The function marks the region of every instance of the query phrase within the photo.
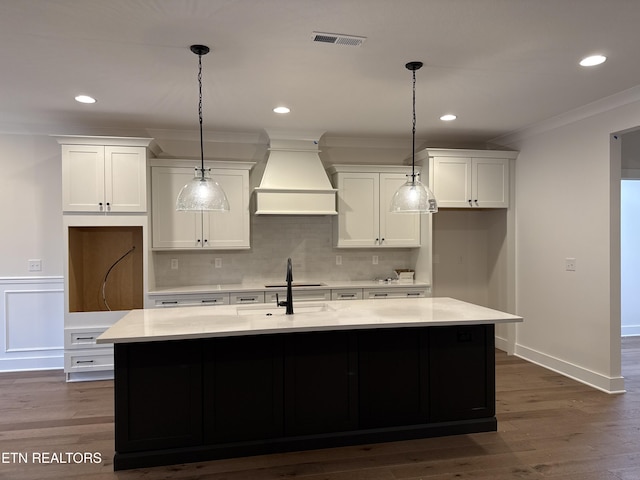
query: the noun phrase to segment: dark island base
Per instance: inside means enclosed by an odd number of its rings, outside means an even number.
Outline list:
[[[494,325],[466,325],[459,326],[350,330],[115,344],[115,409],[116,451],[113,469],[118,470],[245,456],[452,435],[496,431]]]
[[[246,442],[216,446],[206,446],[133,453],[117,453],[114,457],[114,470],[120,470],[216,460],[229,458],[338,447],[446,436],[497,431],[497,419],[490,418],[401,427],[376,429],[361,431],[278,439],[266,441]]]

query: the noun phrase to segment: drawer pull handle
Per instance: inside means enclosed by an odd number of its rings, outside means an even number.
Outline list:
[[[257,300],[256,297],[242,297],[237,299],[239,300],[237,301],[242,302],[254,302]]]
[[[353,298],[357,295],[353,294],[340,294],[340,298]]]
[[[76,364],[87,364],[94,363],[94,360],[78,360],[77,359]]]
[[[162,301],[161,303],[164,305],[174,304],[178,304],[178,301]]]
[[[218,299],[205,299],[201,300],[201,303],[217,303],[218,301]]]
[[[94,336],[91,336],[87,337],[76,337],[76,340],[94,340],[95,338]]]
[[[407,296],[419,296],[422,294],[419,292],[407,292]]]
[[[374,296],[377,297],[384,297],[388,296],[388,293],[375,293]]]

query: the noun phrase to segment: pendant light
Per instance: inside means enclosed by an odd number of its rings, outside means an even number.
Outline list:
[[[416,85],[416,76],[415,72],[423,66],[423,62],[414,61],[406,64],[405,67],[413,73],[413,117],[412,140],[412,172],[408,177],[407,182],[400,187],[395,193],[392,199],[390,211],[394,213],[436,213],[438,210],[436,198],[430,189],[416,178],[420,174],[415,172],[415,161],[416,105],[415,97]]]
[[[198,107],[199,113],[200,142],[201,164],[200,168],[195,168],[196,172],[194,177],[190,182],[183,186],[177,198],[176,205],[176,210],[181,211],[220,211],[225,212],[229,211],[229,206],[227,198],[222,188],[217,182],[210,178],[210,169],[205,169],[204,164],[202,100],[202,56],[207,54],[210,50],[209,47],[202,45],[192,45],[190,48],[192,52],[198,56],[198,67],[199,101]]]

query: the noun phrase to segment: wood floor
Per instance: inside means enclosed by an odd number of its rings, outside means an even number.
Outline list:
[[[306,480],[401,480],[488,479],[640,480],[640,338],[623,339],[623,374],[626,379],[626,395],[609,395],[498,351],[495,357],[499,432],[283,454],[117,472],[113,472],[113,381],[66,384],[61,372],[40,372],[0,374],[0,479],[70,479],[103,480],[173,479],[190,480],[257,480],[295,478]],[[89,458],[98,462],[72,463],[80,459],[78,452],[96,454]],[[59,459],[70,463],[50,463]]]

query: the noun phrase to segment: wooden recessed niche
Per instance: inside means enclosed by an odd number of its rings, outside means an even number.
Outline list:
[[[130,310],[143,307],[143,239],[141,226],[122,226],[84,227],[69,227],[69,311],[74,312]]]

